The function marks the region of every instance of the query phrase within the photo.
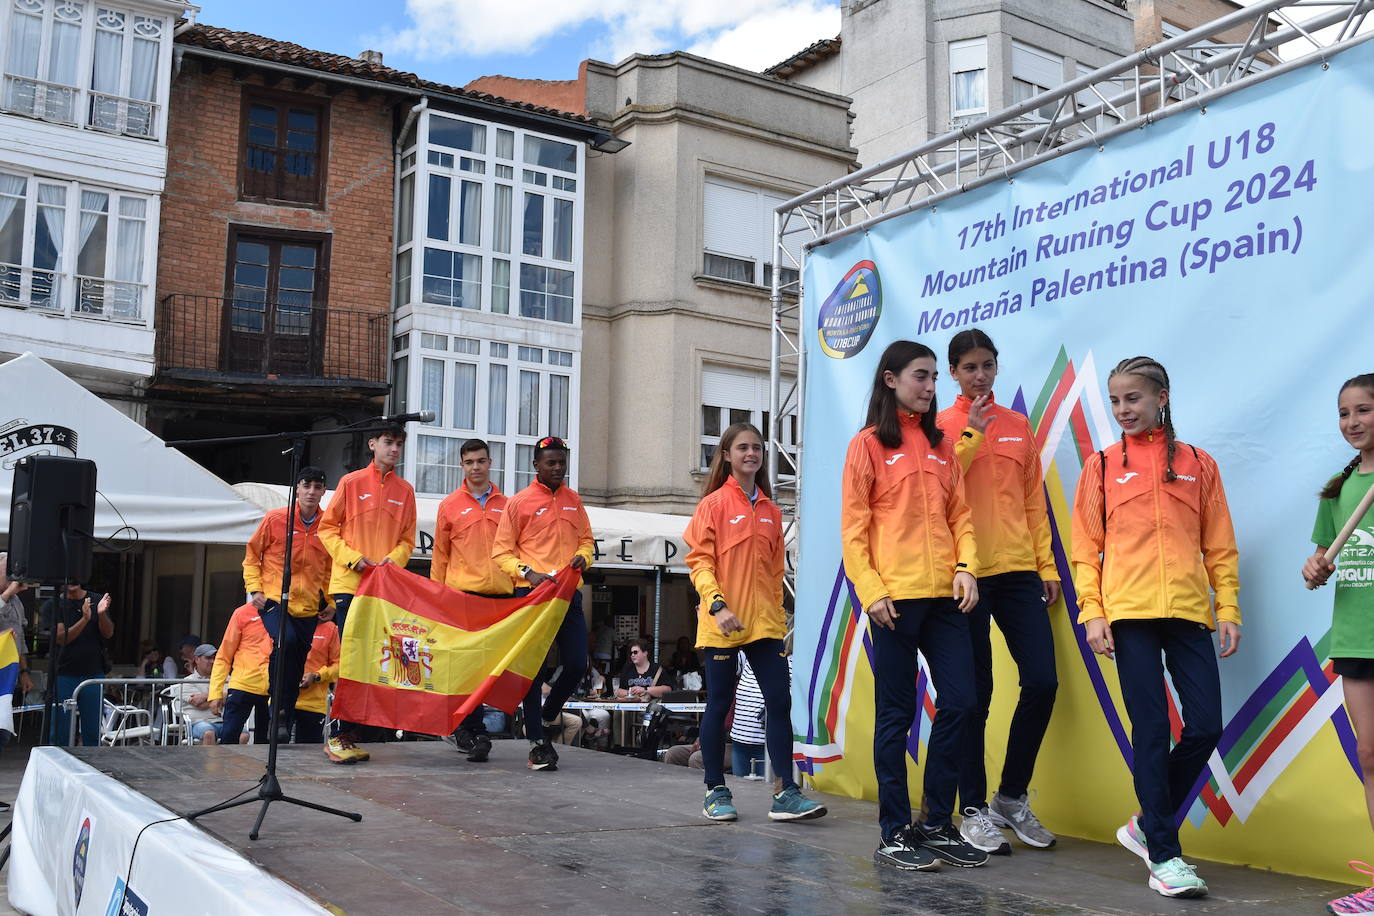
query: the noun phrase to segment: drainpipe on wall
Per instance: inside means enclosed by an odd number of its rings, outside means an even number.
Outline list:
[[[199,6],[187,5],[186,10],[185,21],[176,27],[173,34],[174,39],[190,29],[196,24],[196,17],[201,10]]]

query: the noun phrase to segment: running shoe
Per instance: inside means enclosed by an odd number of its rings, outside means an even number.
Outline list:
[[[549,740],[545,739],[537,742],[531,742],[528,761],[528,766],[531,770],[552,772],[557,770],[557,764],[558,756]]]
[[[1056,836],[1045,828],[1031,810],[1028,803],[1028,796],[1023,795],[1018,798],[1012,798],[999,793],[995,794],[987,811],[988,818],[997,826],[1011,829],[1022,842],[1030,846],[1043,849],[1053,847],[1057,841]]]
[[[921,837],[914,826],[909,825],[901,828],[892,838],[883,840],[874,852],[874,860],[879,863],[905,870],[939,870],[940,862],[931,850],[922,845]]]
[[[1180,857],[1175,857],[1162,863],[1150,863],[1150,871],[1149,886],[1162,895],[1168,897],[1204,897],[1208,891],[1206,883],[1196,874],[1194,866],[1186,862]]]
[[[720,821],[732,821],[737,820],[738,814],[733,804],[732,794],[724,785],[711,788],[706,794],[703,807],[703,815],[710,819]]]
[[[920,844],[944,862],[959,867],[975,867],[984,865],[989,859],[988,853],[966,842],[952,823],[948,823],[937,828],[912,826]]]
[[[1339,916],[1350,914],[1374,913],[1374,885],[1365,890],[1357,892],[1330,902],[1327,907],[1330,912]],[[1374,879],[1374,868],[1365,862],[1352,860],[1348,863],[1353,869]]]
[[[964,809],[962,820],[959,827],[959,833],[965,841],[976,848],[993,855],[1009,855],[1011,851],[1010,843],[988,814],[988,808],[979,809],[974,807],[968,807]]]
[[[327,757],[332,763],[350,765],[360,762],[357,752],[357,748],[343,738],[337,736],[329,738],[323,747]]]
[[[442,739],[461,753],[465,754],[468,760],[472,762],[483,762],[487,760],[492,747],[491,739],[484,733],[475,732],[469,729],[461,727],[452,734]]]
[[[1117,830],[1116,837],[1119,843],[1125,848],[1140,857],[1149,866],[1151,862],[1148,853],[1145,835],[1139,826],[1138,815],[1133,815],[1128,822]]]
[[[788,786],[774,796],[769,816],[773,820],[803,820],[823,817],[828,811],[823,804],[806,798],[797,786]]]

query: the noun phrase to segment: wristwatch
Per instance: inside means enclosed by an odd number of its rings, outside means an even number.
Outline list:
[[[528,578],[528,576],[532,570],[529,565],[521,565],[517,568],[522,578]]]
[[[717,594],[709,607],[708,611],[713,616],[726,608],[727,605],[722,595]]]

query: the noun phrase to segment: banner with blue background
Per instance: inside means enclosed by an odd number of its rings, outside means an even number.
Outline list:
[[[1345,378],[1374,370],[1374,293],[1365,255],[1374,233],[1374,137],[1374,42],[1332,58],[1328,69],[1305,67],[1092,147],[814,249],[806,263],[805,441],[793,694],[797,762],[822,790],[875,798],[872,758],[873,688],[867,625],[842,568],[839,536],[840,482],[847,440],[860,428],[878,357],[894,338],[917,338],[941,355],[938,404],[948,407],[958,392],[942,359],[950,338],[963,328],[981,328],[1001,350],[996,398],[1029,416],[1040,449],[1065,600],[1051,608],[1061,692],[1033,783],[1035,811],[1052,831],[1106,841],[1136,808],[1130,777],[1129,727],[1112,666],[1086,647],[1068,563],[1072,496],[1085,457],[1120,436],[1107,405],[1105,374],[1121,359],[1145,353],[1168,367],[1177,435],[1217,457],[1228,494],[1241,556],[1243,643],[1237,656],[1220,661],[1226,727],[1208,777],[1188,808],[1182,838],[1189,855],[1344,880],[1351,839],[1368,834],[1354,736],[1328,656],[1332,591],[1308,592],[1301,579],[1320,487],[1351,458],[1337,428],[1336,393]],[[987,732],[989,776],[999,773],[1016,686],[1015,666],[997,642],[997,690]],[[924,671],[910,746],[913,798],[919,798],[921,751],[934,706]]]

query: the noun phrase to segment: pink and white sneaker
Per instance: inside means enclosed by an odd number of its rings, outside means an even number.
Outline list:
[[[1327,908],[1331,913],[1340,915],[1374,913],[1374,885],[1364,890],[1332,901],[1328,904]],[[1354,870],[1374,879],[1374,868],[1364,862],[1353,860],[1348,863]]]

